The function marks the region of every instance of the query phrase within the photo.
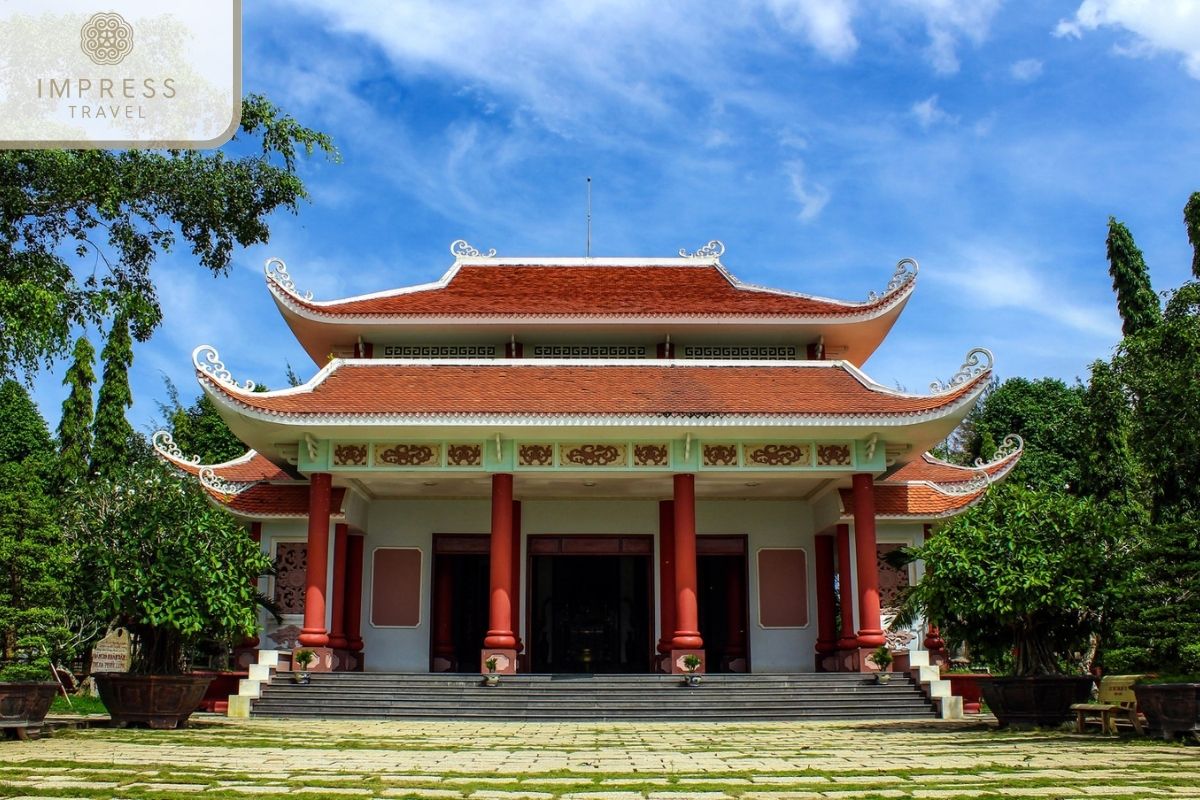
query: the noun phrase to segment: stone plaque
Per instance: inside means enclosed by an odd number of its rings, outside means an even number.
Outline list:
[[[131,664],[131,644],[128,632],[122,628],[111,632],[94,645],[92,652],[92,672],[127,672]]]

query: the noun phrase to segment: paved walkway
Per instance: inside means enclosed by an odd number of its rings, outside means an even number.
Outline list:
[[[509,724],[273,721],[227,722],[211,717],[178,732],[101,729],[62,733],[50,740],[0,743],[0,797],[153,798],[280,796],[394,798],[629,800],[803,800],[807,798],[1006,798],[1200,797],[1200,748],[1141,740],[1044,733],[997,732],[978,722],[673,724]]]

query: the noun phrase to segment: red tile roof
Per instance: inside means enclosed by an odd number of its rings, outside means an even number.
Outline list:
[[[217,477],[235,483],[242,483],[266,480],[289,480],[292,476],[284,470],[255,451],[251,450],[241,457],[223,463],[208,465],[193,463],[173,457],[169,454],[159,450],[160,456],[178,468],[196,477],[205,466],[210,467]]]
[[[940,460],[928,453],[923,453],[920,458],[901,465],[882,479],[888,482],[928,481],[941,484],[965,482],[977,478],[981,469],[991,477],[1007,472],[1012,465],[1007,457],[976,467],[950,464]]]
[[[645,266],[537,266],[516,264],[462,265],[448,273],[448,282],[335,301],[315,302],[296,295],[271,276],[268,283],[278,298],[317,315],[381,317],[428,316],[601,316],[610,317],[717,316],[831,317],[867,314],[893,305],[914,284],[911,276],[882,296],[865,303],[851,303],[743,285],[712,263],[703,265]]]
[[[208,490],[211,497],[237,515],[248,518],[293,517],[307,518],[309,505],[309,484],[299,482],[279,484],[265,482],[256,484],[237,494],[227,495]],[[335,486],[332,490],[331,511],[334,516],[341,516],[346,490]]]
[[[967,494],[946,494],[926,484],[895,485],[877,484],[875,488],[875,509],[877,517],[900,517],[933,518],[951,516],[964,510],[979,500],[987,492],[986,488]],[[853,490],[844,488],[839,490],[844,510],[853,508]]]
[[[200,381],[241,406],[277,416],[339,415],[376,416],[403,414],[533,414],[694,416],[781,415],[826,416],[904,416],[938,411],[973,393],[991,374],[987,369],[946,393],[927,396],[906,395],[868,384],[842,362],[766,365],[728,361],[718,366],[698,366],[683,362],[558,364],[541,361],[470,363],[402,363],[381,361],[336,361],[303,389],[261,393],[239,391],[199,370]]]

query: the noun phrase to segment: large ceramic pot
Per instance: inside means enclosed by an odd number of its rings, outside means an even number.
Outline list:
[[[0,683],[0,728],[14,728],[21,732],[27,727],[41,725],[58,690],[57,683],[15,682],[13,683]]]
[[[952,695],[962,697],[964,713],[977,713],[981,710],[982,690],[980,682],[991,678],[991,674],[981,673],[967,673],[951,672],[942,674],[941,678],[949,681]]]
[[[212,675],[190,675],[174,676],[138,675],[127,673],[98,673],[94,676],[100,696],[114,722],[128,724],[143,724],[155,729],[172,729],[184,724],[199,705],[211,680]]]
[[[1200,683],[1165,683],[1144,685],[1135,683],[1134,690],[1139,710],[1145,714],[1149,728],[1166,739],[1173,739],[1177,734],[1200,732]]]
[[[1070,708],[1071,704],[1087,702],[1094,683],[1091,677],[1084,676],[1039,676],[1035,677],[992,677],[978,681],[989,710],[997,717],[1001,727],[1012,725],[1025,726],[1057,726],[1072,719],[1074,715]]]

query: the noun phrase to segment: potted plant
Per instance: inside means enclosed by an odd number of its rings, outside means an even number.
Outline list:
[[[893,661],[893,655],[887,646],[883,645],[875,649],[871,655],[871,659],[879,669],[875,674],[876,683],[885,685],[890,682],[890,668]]]
[[[695,654],[688,654],[683,657],[683,666],[687,671],[684,677],[684,684],[691,687],[695,687],[701,684],[702,677],[697,671],[702,662],[701,658]]]
[[[1120,603],[1124,560],[1120,543],[1124,522],[1092,501],[1055,492],[1029,489],[1013,482],[992,488],[983,503],[945,524],[922,546],[908,551],[911,557],[925,561],[924,579],[905,590],[902,609],[892,626],[910,625],[919,617],[937,620],[942,636],[954,646],[965,643],[983,663],[1007,665],[1009,674],[979,680],[984,699],[1001,724],[1057,725],[1071,719],[1070,705],[1087,700],[1094,681],[1082,672],[1076,653],[1085,652],[1088,641],[1103,630],[1111,609]]]
[[[64,625],[64,600],[71,562],[47,487],[44,471],[32,456],[21,461],[0,464],[0,552],[0,729],[10,729],[23,739],[27,728],[41,725],[59,687],[53,677],[51,660],[57,656],[69,656],[63,649],[70,636]]]
[[[145,724],[155,728],[173,728],[185,722],[200,702],[212,676],[190,676],[191,657],[198,643],[206,638],[235,642],[257,630],[258,594],[253,581],[270,568],[269,561],[244,530],[225,510],[214,506],[197,483],[154,461],[145,461],[78,486],[68,506],[68,525],[84,563],[95,611],[130,631],[132,654],[130,672],[96,674],[99,693],[115,722]]]
[[[300,669],[292,671],[292,679],[295,684],[306,685],[310,683],[311,677],[308,668],[315,658],[315,654],[312,650],[306,649],[300,649],[295,652],[292,657],[293,663]]]
[[[500,677],[496,672],[498,661],[497,656],[491,656],[483,662],[488,671],[484,678],[485,685],[494,687],[499,684]]]

